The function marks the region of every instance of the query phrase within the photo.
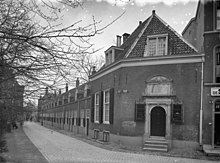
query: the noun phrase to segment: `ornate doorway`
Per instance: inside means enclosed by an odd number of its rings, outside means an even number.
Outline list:
[[[150,121],[151,126],[149,127],[151,127],[150,131],[151,131],[150,135],[153,136],[158,136],[165,137],[166,129],[166,114],[164,108],[160,107],[161,106],[158,106],[154,107],[151,111],[151,123]]]

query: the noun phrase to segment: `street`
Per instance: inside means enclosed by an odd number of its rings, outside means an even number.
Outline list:
[[[151,155],[147,155],[119,152],[111,151],[94,146],[81,141],[76,139],[62,134],[39,125],[39,124],[32,122],[26,122],[23,127],[24,131],[29,138],[33,143],[39,150],[48,161],[52,163],[57,163],[78,162],[76,163],[83,162],[94,163],[98,162],[103,163],[103,162],[110,163],[165,163],[206,163],[213,162],[215,161],[201,160],[181,158]]]

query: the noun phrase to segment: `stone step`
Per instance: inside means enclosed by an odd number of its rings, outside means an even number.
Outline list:
[[[158,139],[160,140],[156,139],[150,139],[145,141],[143,150],[156,151],[160,151],[167,152],[168,150],[168,142],[164,139]]]
[[[145,144],[144,147],[154,148],[167,149],[168,147],[168,145],[158,144]]]
[[[152,140],[148,140],[144,142],[146,143],[144,144],[155,144],[168,145],[168,142],[166,141],[162,141]]]
[[[143,150],[153,151],[166,152],[168,151],[168,149],[156,148],[144,147]]]

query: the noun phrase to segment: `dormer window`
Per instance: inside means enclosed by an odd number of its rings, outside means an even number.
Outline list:
[[[114,62],[114,57],[113,50],[108,50],[110,51],[107,51],[105,55],[106,61],[106,65],[108,65]]]
[[[168,36],[167,34],[165,35],[148,36],[147,39],[145,48],[145,52],[144,56],[160,56],[167,55],[168,40]]]

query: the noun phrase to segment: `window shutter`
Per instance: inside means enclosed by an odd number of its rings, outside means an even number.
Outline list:
[[[100,98],[99,101],[99,122],[100,124],[103,123],[103,91],[101,91],[99,95],[100,95],[99,98]]]
[[[182,124],[183,122],[183,107],[181,103],[177,104],[173,104],[172,107],[172,122],[178,124]]]
[[[94,112],[95,98],[95,94],[92,94],[91,99],[91,113],[90,111],[91,118],[91,122],[95,123],[94,122]]]
[[[145,103],[135,103],[135,121],[145,121],[145,109],[146,111],[145,107]]]
[[[84,128],[86,123],[85,122],[85,118],[83,118],[83,126]]]
[[[110,104],[109,109],[110,107],[109,114],[109,118],[110,124],[113,124],[114,112],[114,88],[111,88],[110,91]]]
[[[78,118],[78,126],[81,126],[81,118]]]
[[[72,118],[72,125],[74,125],[74,118]]]

